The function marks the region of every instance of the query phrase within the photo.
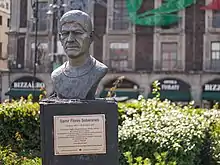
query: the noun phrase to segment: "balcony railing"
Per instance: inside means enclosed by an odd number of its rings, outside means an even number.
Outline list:
[[[206,60],[204,64],[204,71],[211,72],[220,72],[220,60]]]
[[[29,72],[33,72],[34,66],[33,60],[28,60],[20,61],[20,62],[17,60],[12,60],[14,61],[9,61],[9,69],[14,72],[22,72],[20,71]],[[48,61],[46,62],[37,64],[36,71],[42,73],[48,73],[52,71],[53,69],[53,67],[52,62]]]
[[[167,61],[163,60],[163,61],[161,60],[157,60],[159,61],[155,61],[154,64],[155,64],[154,66],[154,70],[157,71],[182,71],[184,70],[183,61],[181,60],[171,60]]]

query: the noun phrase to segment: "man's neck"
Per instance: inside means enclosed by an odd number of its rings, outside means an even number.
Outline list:
[[[82,55],[77,58],[71,59],[69,57],[69,65],[72,67],[78,67],[83,65],[87,60],[89,56],[90,55],[83,54],[85,55]]]

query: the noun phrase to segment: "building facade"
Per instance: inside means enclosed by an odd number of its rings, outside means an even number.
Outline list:
[[[8,51],[8,37],[7,33],[9,29],[10,23],[10,0],[4,0],[0,1],[0,71],[1,75],[0,74],[0,79],[1,81],[2,76],[1,78],[2,73],[8,71],[7,67]],[[0,81],[0,92],[2,89],[2,82]]]
[[[161,97],[170,99],[179,102],[187,102],[193,99],[199,106],[207,101],[212,102],[220,99],[219,91],[220,87],[220,13],[217,5],[211,0],[200,0],[187,6],[180,7],[178,11],[174,11],[171,4],[166,15],[161,14],[162,22],[149,16],[144,19],[136,17],[132,17],[132,12],[125,0],[108,0],[107,4],[103,2],[96,3],[96,1],[80,1],[82,4],[77,1],[64,1],[61,3],[66,3],[70,6],[76,4],[83,6],[87,3],[87,10],[92,17],[94,25],[95,38],[91,48],[91,54],[96,58],[106,64],[109,68],[108,74],[104,77],[99,86],[97,94],[104,96],[117,77],[124,76],[125,80],[116,92],[118,95],[136,97],[139,93],[146,97],[152,97],[152,83],[156,80],[160,81]],[[32,18],[33,13],[31,5],[28,0],[12,0],[12,10],[11,27],[9,35],[9,42],[12,48],[10,50],[10,73],[4,75],[2,81],[4,85],[2,93],[2,98],[7,98],[7,88],[18,88],[17,84],[17,80],[23,76],[29,76],[30,79],[20,83],[19,89],[25,86],[34,87],[31,84],[31,77],[33,77],[34,41],[35,37],[34,32],[34,21]],[[51,53],[53,48],[52,40],[54,36],[51,33],[51,19],[47,17],[48,6],[52,1],[40,0],[39,10],[41,15],[39,23],[38,44],[37,77],[41,85],[46,88],[48,94],[53,92],[50,75],[56,64],[65,61],[65,57],[59,43],[58,44],[58,49],[56,54]],[[160,8],[165,2],[161,0],[155,0],[153,1],[146,1],[138,7],[137,13],[142,14],[146,12],[150,13],[155,9]],[[176,15],[171,20],[169,14]]]

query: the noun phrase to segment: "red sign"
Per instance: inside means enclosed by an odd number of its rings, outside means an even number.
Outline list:
[[[206,6],[201,7],[200,9],[205,10],[220,10],[220,0],[213,0],[211,3]]]

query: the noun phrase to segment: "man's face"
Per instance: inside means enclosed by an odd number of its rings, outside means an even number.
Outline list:
[[[75,22],[69,22],[71,23],[67,23],[63,24],[61,28],[60,39],[64,49],[69,58],[73,59],[78,57],[89,51],[89,49],[91,42],[91,32],[87,32],[81,25]]]

